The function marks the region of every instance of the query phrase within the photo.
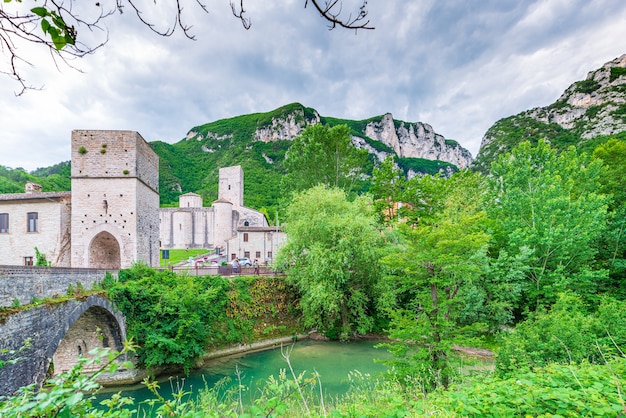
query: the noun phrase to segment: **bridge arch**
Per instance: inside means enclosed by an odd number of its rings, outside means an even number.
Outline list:
[[[109,300],[101,296],[92,295],[82,300],[76,299],[56,305],[38,307],[9,316],[0,325],[0,334],[7,338],[0,345],[0,349],[17,350],[24,345],[26,339],[31,338],[31,345],[20,354],[20,361],[7,365],[0,369],[0,395],[10,395],[20,387],[34,383],[39,386],[44,382],[51,363],[56,356],[60,372],[76,363],[78,356],[78,342],[89,350],[107,345],[112,349],[120,350],[126,337],[126,325],[124,317]]]

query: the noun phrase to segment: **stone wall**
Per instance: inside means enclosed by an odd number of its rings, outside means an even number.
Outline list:
[[[92,289],[95,283],[102,281],[107,271],[96,269],[59,268],[40,267],[0,266],[0,307],[11,307],[16,299],[23,305],[31,303],[34,297],[39,299],[66,294],[69,286],[76,288],[77,283],[81,283],[85,289]]]
[[[77,360],[78,353],[77,348],[84,338],[92,346],[103,347],[105,342],[112,348],[121,349],[126,336],[125,318],[108,300],[99,296],[92,295],[84,300],[75,299],[54,305],[44,305],[21,311],[4,318],[0,322],[0,353],[4,350],[19,350],[26,347],[20,352],[16,364],[5,364],[0,370],[0,396],[13,394],[20,387],[34,383],[38,386],[42,384],[54,356],[62,341],[67,338],[67,347],[76,347],[73,361]],[[65,368],[72,361],[69,350],[65,350],[61,353]],[[104,338],[92,338],[95,332],[93,327],[97,325]],[[5,360],[9,358],[7,354],[0,354],[0,359]],[[80,320],[85,315],[86,320]],[[26,340],[30,343],[25,346]],[[73,328],[73,332],[67,332]]]

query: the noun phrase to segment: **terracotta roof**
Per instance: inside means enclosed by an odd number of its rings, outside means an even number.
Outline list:
[[[71,192],[67,191],[65,192],[40,192],[24,193],[4,194],[0,194],[0,201],[5,202],[13,201],[34,200],[43,200],[58,199],[71,196]]]

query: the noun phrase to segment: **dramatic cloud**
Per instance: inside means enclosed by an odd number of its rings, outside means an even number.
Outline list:
[[[323,115],[354,119],[363,119],[389,112],[397,119],[430,123],[436,132],[460,142],[476,156],[483,133],[497,120],[529,108],[546,105],[556,100],[568,85],[626,51],[626,3],[622,0],[554,0],[412,1],[392,2],[372,0],[368,3],[374,31],[327,30],[326,24],[311,8],[304,9],[304,0],[287,0],[279,2],[245,2],[253,27],[247,32],[231,14],[227,0],[208,2],[210,14],[201,13],[191,1],[186,12],[197,40],[192,42],[177,32],[172,38],[160,38],[142,25],[130,11],[108,18],[109,43],[93,55],[73,62],[82,73],[60,65],[58,70],[47,54],[32,47],[24,47],[35,68],[24,67],[23,74],[32,85],[44,85],[44,91],[31,91],[20,97],[13,96],[19,85],[0,75],[1,165],[30,169],[70,160],[70,137],[72,129],[126,129],[139,131],[147,140],[179,141],[194,126],[231,116],[268,111],[294,101],[315,108]],[[165,28],[172,16],[161,10],[154,10],[148,15]],[[344,9],[359,3],[347,0]]]

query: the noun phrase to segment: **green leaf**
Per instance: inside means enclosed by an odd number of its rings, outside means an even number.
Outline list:
[[[47,9],[46,9],[43,7],[36,7],[32,9],[31,8],[31,12],[41,17],[45,17],[49,15],[50,14]]]
[[[48,20],[44,18],[41,22],[41,26],[44,33],[48,33],[49,27],[50,29],[50,24]]]

